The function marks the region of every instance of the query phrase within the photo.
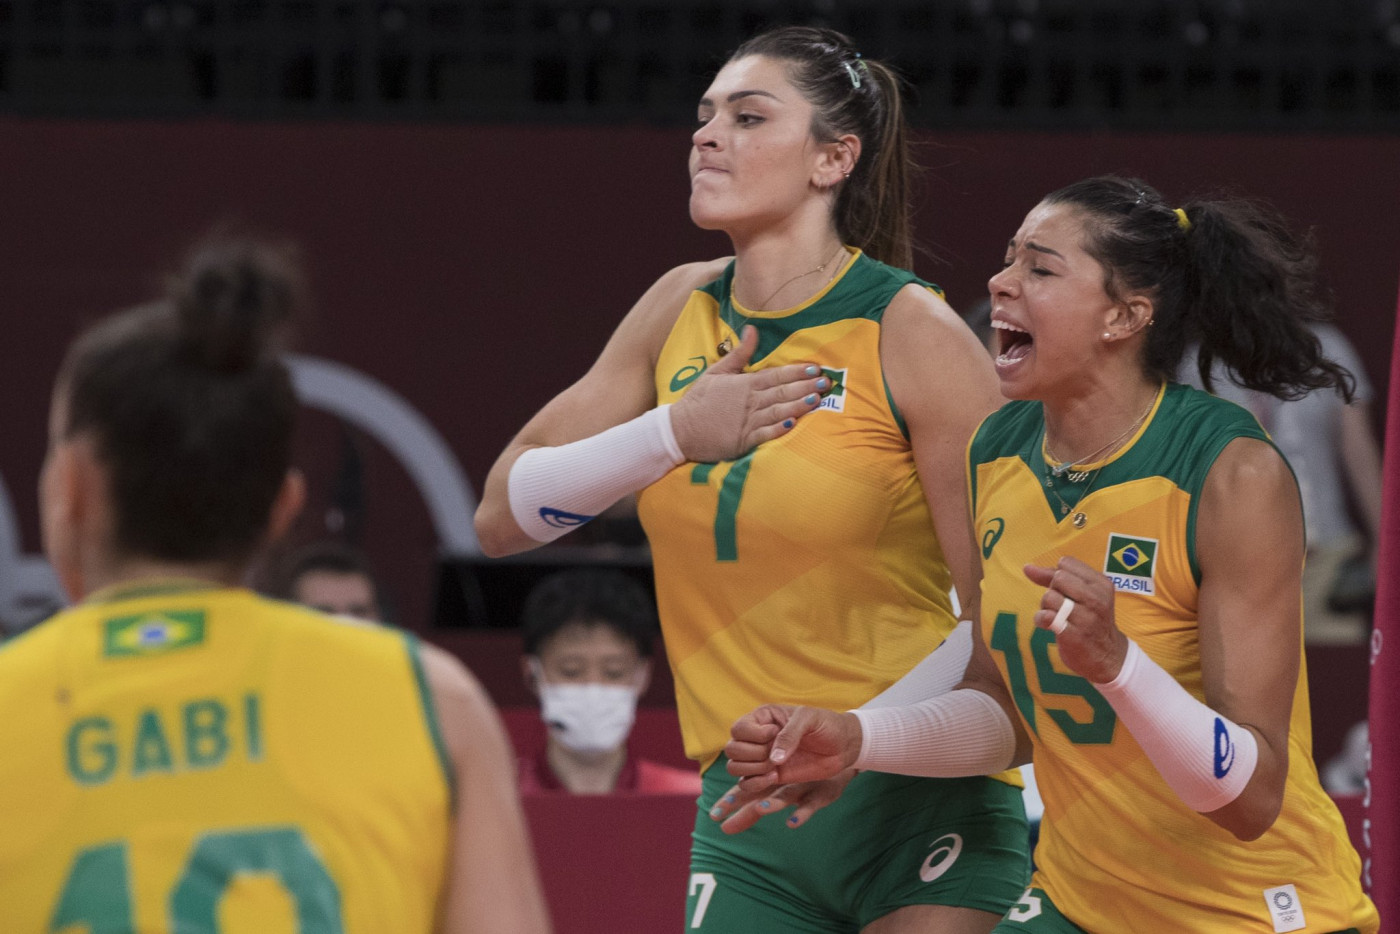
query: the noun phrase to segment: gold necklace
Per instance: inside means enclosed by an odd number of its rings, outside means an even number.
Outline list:
[[[1075,504],[1082,502],[1088,495],[1103,468],[1103,463],[1091,470],[1072,470],[1073,465],[1080,461],[1060,462],[1048,448],[1048,441],[1043,434],[1042,443],[1046,472],[1043,483],[1060,504],[1060,517],[1068,514],[1071,507],[1056,488],[1055,481],[1062,478],[1076,484],[1089,480],[1079,494]],[[1146,409],[1138,416],[1125,432],[1081,460],[1085,462],[1092,463],[1110,455],[1145,422],[1157,400],[1155,393]],[[1076,512],[1072,518],[1075,529],[1083,529],[1087,523],[1087,516],[1082,510]],[[1056,467],[1049,466],[1052,459],[1057,461]]]
[[[827,266],[838,260],[841,255],[845,253],[844,245],[838,243],[838,250],[837,254],[813,269],[793,277],[782,284],[759,305],[753,310],[767,310],[773,298],[788,286],[800,279],[826,270]]]

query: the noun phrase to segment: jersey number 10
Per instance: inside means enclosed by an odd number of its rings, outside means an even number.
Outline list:
[[[338,887],[302,834],[297,828],[286,827],[248,831],[218,832],[201,836],[185,865],[168,904],[172,928],[217,932],[219,901],[236,875],[259,874],[277,878],[293,899],[300,934],[343,934]],[[76,857],[49,926],[49,934],[55,934],[73,925],[85,925],[92,934],[136,934],[126,842],[114,842],[86,849]]]

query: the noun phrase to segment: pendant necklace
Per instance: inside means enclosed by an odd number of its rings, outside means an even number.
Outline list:
[[[1060,462],[1050,450],[1042,429],[1042,449],[1046,470],[1044,484],[1059,503],[1061,518],[1069,513],[1071,507],[1056,488],[1055,481],[1061,478],[1076,484],[1088,481],[1080,492],[1076,502],[1081,502],[1088,496],[1104,465],[1088,470],[1074,468],[1077,463],[1092,463],[1109,456],[1144,423],[1158,399],[1155,393],[1146,409],[1134,421],[1127,430],[1086,457],[1070,462]],[[1076,529],[1083,529],[1087,523],[1087,515],[1081,510],[1075,512],[1071,521]],[[1056,461],[1056,466],[1050,467],[1050,460]]]
[[[838,253],[813,269],[795,276],[785,282],[776,289],[754,310],[758,311],[771,310],[767,307],[775,296],[788,286],[800,279],[826,270],[828,266],[839,261],[840,257],[846,253],[844,244],[838,244]],[[731,298],[733,288],[731,284]]]

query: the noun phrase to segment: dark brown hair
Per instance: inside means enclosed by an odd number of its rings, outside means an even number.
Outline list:
[[[1296,234],[1276,212],[1261,203],[1239,198],[1193,199],[1174,207],[1144,181],[1116,176],[1102,176],[1078,181],[1047,196],[1042,203],[1072,205],[1088,218],[1085,250],[1104,267],[1108,294],[1116,298],[1135,291],[1153,297],[1155,326],[1148,331],[1144,352],[1144,367],[1159,380],[1174,379],[1188,345],[1199,343],[1198,364],[1202,384],[1209,390],[1214,361],[1220,360],[1241,386],[1292,400],[1318,388],[1335,387],[1350,402],[1355,378],[1343,367],[1323,357],[1319,340],[1308,325],[1331,317],[1316,282],[1316,259],[1310,237]]]
[[[89,433],[106,473],[114,512],[114,544],[122,553],[171,561],[245,561],[262,542],[272,505],[288,470],[296,399],[281,353],[299,290],[287,250],[246,242],[218,242],[196,249],[182,274],[172,279],[166,299],[112,316],[86,332],[70,348],[57,380],[65,420],[64,437]]]
[[[529,593],[522,610],[521,623],[525,654],[538,655],[546,642],[561,629],[570,624],[605,625],[634,644],[641,657],[651,657],[658,626],[654,599],[641,583],[619,570],[608,568],[580,567],[556,572],[540,581]]]
[[[853,134],[861,140],[861,156],[838,192],[835,210],[837,230],[843,241],[858,247],[871,257],[897,267],[911,270],[913,258],[912,219],[909,201],[913,168],[903,107],[901,78],[888,66],[863,57],[844,34],[825,28],[790,26],[773,29],[747,40],[732,54],[730,60],[759,55],[788,63],[789,79],[815,109],[812,133],[819,141],[833,141],[843,134]]]

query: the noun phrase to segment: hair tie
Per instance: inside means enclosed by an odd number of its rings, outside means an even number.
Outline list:
[[[1177,226],[1183,231],[1189,231],[1192,226],[1191,222],[1183,208],[1173,209],[1177,219]]]

